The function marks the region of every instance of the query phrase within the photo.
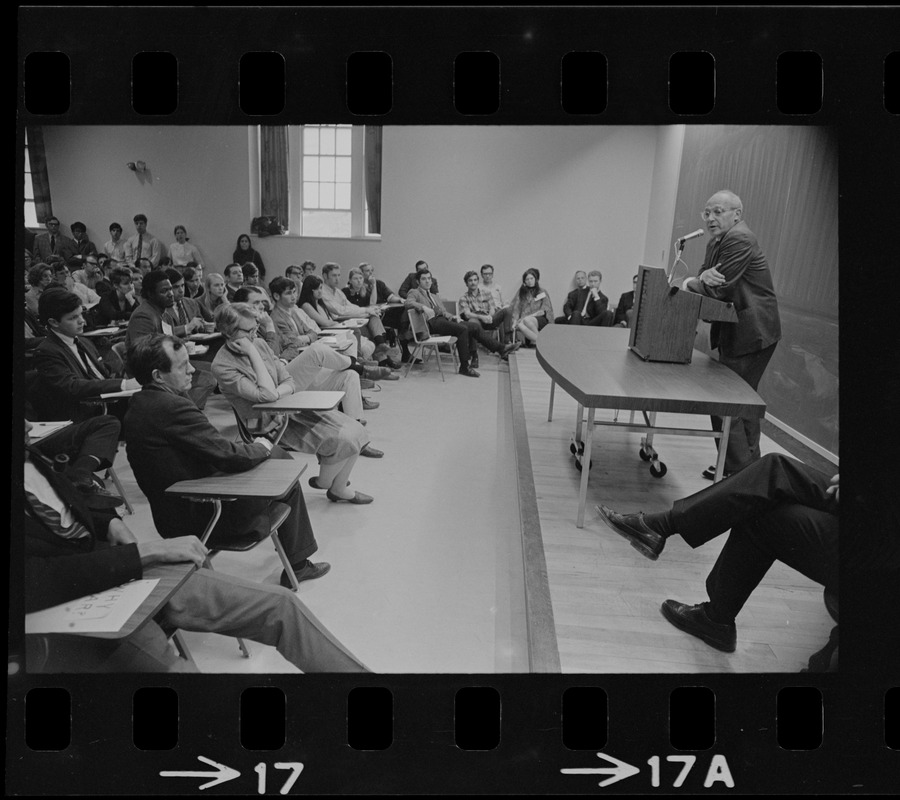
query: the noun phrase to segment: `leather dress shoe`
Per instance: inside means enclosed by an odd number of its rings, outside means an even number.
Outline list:
[[[401,364],[397,362],[390,358],[386,358],[383,364],[387,366],[390,370],[397,370],[401,369]]]
[[[479,368],[479,358],[477,354],[470,357],[469,364],[470,368],[475,369]]]
[[[464,376],[476,378],[480,377],[480,374],[476,371],[467,366],[460,369],[459,374]]]
[[[379,402],[372,400],[366,396],[362,396],[362,405],[364,410],[373,410],[379,408],[380,404]]]
[[[509,354],[518,350],[521,344],[517,342],[516,343],[504,344],[499,353],[500,358],[506,360]]]
[[[360,451],[360,455],[365,457],[374,458],[382,458],[384,454],[383,451],[373,448],[370,444],[366,444]]]
[[[736,627],[733,622],[729,624],[713,622],[706,613],[706,603],[690,606],[668,598],[661,606],[661,611],[663,615],[672,625],[689,634],[701,639],[714,648],[724,652],[733,653],[736,648]]]
[[[330,571],[331,565],[326,562],[322,562],[314,563],[308,560],[305,566],[294,570],[294,574],[298,583],[304,581],[316,579],[322,577]],[[285,587],[291,589],[292,585],[288,576],[283,570],[280,580],[280,584]]]
[[[624,515],[619,514],[604,505],[598,505],[597,509],[610,527],[629,541],[631,545],[646,557],[652,560],[657,560],[665,545],[665,538],[660,534],[650,529],[643,521],[643,513]]]
[[[373,502],[374,498],[359,492],[355,492],[353,498],[344,498],[337,495],[332,492],[331,489],[327,489],[326,495],[330,501],[337,503],[340,502],[347,502],[353,504],[368,504]]]

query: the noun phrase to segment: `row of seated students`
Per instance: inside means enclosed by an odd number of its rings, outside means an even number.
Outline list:
[[[73,222],[69,227],[72,234],[71,238],[62,233],[59,219],[51,214],[45,221],[46,232],[35,235],[26,230],[26,267],[31,261],[48,263],[52,258],[67,261],[74,257],[86,258],[89,254],[109,260],[113,266],[135,266],[143,257],[149,261],[151,268],[170,266],[181,267],[193,263],[202,265],[204,260],[198,248],[190,242],[186,227],[180,224],[175,226],[173,233],[175,241],[166,246],[147,230],[148,220],[146,214],[136,214],[133,219],[135,234],[124,239],[122,225],[116,221],[109,225],[109,239],[99,248],[88,238],[86,225],[79,221]],[[235,245],[232,260],[240,264],[251,263],[257,267],[261,275],[265,278],[265,266],[259,253],[254,249],[249,234],[240,234]]]
[[[292,448],[317,454],[320,472],[308,482],[334,502],[371,503],[373,498],[348,488],[350,472],[358,455],[383,456],[370,445],[362,418],[358,387],[367,369],[358,356],[335,350],[295,327],[297,303],[314,325],[318,324],[305,308],[333,322],[334,306],[324,302],[324,282],[306,264],[303,275],[272,280],[267,291],[251,278],[215,307],[211,320],[226,340],[205,371],[189,354],[179,337],[210,323],[185,295],[186,274],[153,270],[143,276],[142,303],[131,312],[126,337],[130,378],[113,377],[84,332],[81,296],[60,286],[46,288],[38,295],[38,316],[48,335],[35,351],[36,389],[32,394],[37,418],[77,420],[66,446],[72,466],[66,476],[79,495],[56,488],[56,506],[68,505],[69,511],[51,531],[55,545],[76,516],[83,526],[75,549],[46,553],[37,545],[38,575],[45,569],[125,557],[125,550],[102,557],[104,525],[109,545],[129,544],[130,571],[158,560],[202,560],[206,550],[192,537],[208,521],[199,507],[165,496],[165,489],[177,480],[251,468],[263,458],[287,456],[261,436],[249,445],[229,443],[201,412],[207,396],[216,384],[240,415],[250,416],[252,403],[271,400],[304,388],[341,387],[347,394],[343,412],[292,417],[284,443]],[[197,590],[221,598],[223,623],[216,630],[272,643],[302,669],[365,669],[324,631],[291,595],[262,586],[275,619],[286,614],[317,642],[319,656],[309,660],[310,645],[301,643],[299,655],[283,638],[259,631],[261,619],[247,620],[230,585],[214,591],[197,581]],[[83,497],[90,514],[103,510],[103,496],[85,473],[111,465],[121,420],[128,452],[140,488],[148,497],[156,526],[166,539],[146,558],[120,521],[85,522],[85,512],[71,498]],[[501,289],[493,283],[492,267],[464,277],[468,291],[456,306],[482,329],[491,326],[507,336],[553,322],[550,300],[540,289],[538,271],[528,270],[512,303],[503,306]],[[348,302],[390,302],[405,293],[404,307],[422,311],[439,329],[449,316],[425,262],[408,275],[397,296],[365,270],[351,271]],[[301,491],[288,500],[292,515],[282,534],[297,580],[312,580],[328,573],[329,565],[309,561],[316,548]],[[662,610],[671,623],[721,649],[733,650],[734,622],[709,605],[683,606],[672,601]],[[623,516],[602,508],[611,526],[652,559],[662,550],[662,536],[691,529],[645,518]],[[246,532],[264,509],[234,507],[215,529],[211,542]],[[80,596],[98,583],[92,569],[83,575],[76,570],[75,577],[53,583],[66,588],[66,599],[51,593],[29,601],[31,609]],[[85,403],[102,393],[140,387],[141,391],[114,411],[118,418],[96,417]],[[156,640],[151,661],[144,659],[150,645],[135,648],[143,657],[133,668],[173,668],[163,642],[152,628]],[[198,631],[195,600],[169,606],[176,626]],[[773,554],[829,585],[833,574],[810,569],[773,549]],[[104,436],[83,434],[82,424],[94,425],[106,419]],[[39,538],[47,539],[47,522],[31,502],[34,519],[43,526]],[[322,271],[334,283],[340,280],[339,267]],[[103,581],[121,578],[124,572],[103,573]],[[478,337],[467,325],[458,338]],[[120,663],[103,652],[103,665]],[[759,580],[745,582],[747,597]],[[257,583],[240,591],[260,592]],[[715,533],[698,534],[699,544]],[[478,306],[488,296],[494,303]],[[352,334],[348,344],[360,346]],[[831,550],[822,557],[831,564]]]

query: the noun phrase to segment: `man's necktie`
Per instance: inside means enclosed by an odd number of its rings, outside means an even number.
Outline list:
[[[56,243],[55,236],[51,234],[50,241],[50,245],[51,253],[55,254],[56,248]]]
[[[90,359],[82,343],[76,339],[75,342],[77,350],[79,354],[85,370],[86,376],[93,379],[98,378],[102,379],[102,376],[99,371]]]
[[[135,264],[142,256],[142,235],[139,235],[135,255]]]
[[[183,326],[187,324],[188,321],[182,300],[178,302],[178,308],[179,324]]]

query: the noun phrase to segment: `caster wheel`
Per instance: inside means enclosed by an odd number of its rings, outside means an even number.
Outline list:
[[[583,468],[583,464],[581,456],[576,456],[575,461],[575,466],[578,471],[581,472]],[[591,459],[589,469],[592,469],[593,465],[593,461]]]
[[[569,447],[569,449],[572,455],[576,455],[578,451],[578,449],[575,442],[571,440]]]
[[[642,461],[649,462],[651,459],[651,457],[642,447],[639,451],[639,455]]]
[[[661,462],[657,462],[656,464],[651,464],[650,469],[650,473],[653,477],[658,478],[662,478],[667,472],[667,468],[665,464]]]

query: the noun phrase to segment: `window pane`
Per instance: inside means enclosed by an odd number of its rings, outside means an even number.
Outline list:
[[[335,181],[349,183],[351,182],[351,157],[337,157],[335,160]]]
[[[314,236],[336,238],[349,238],[351,234],[351,213],[347,211],[304,211],[302,221],[304,236]]]
[[[351,153],[351,127],[342,127],[337,129],[336,140],[336,153],[339,155],[344,155],[349,156]]]
[[[319,153],[319,130],[315,127],[304,127],[303,132],[303,152],[312,155]]]
[[[335,130],[332,126],[328,128],[322,128],[320,137],[321,149],[321,153],[331,155],[335,154]]]
[[[308,183],[304,182],[303,187],[303,206],[306,208],[317,208],[319,203],[319,185],[315,183]]]
[[[335,208],[340,209],[351,209],[351,187],[349,183],[339,183],[335,185]]]
[[[320,171],[318,180],[331,182],[335,180],[335,161],[334,157],[329,157],[321,156],[319,162]]]
[[[319,185],[319,206],[324,209],[333,209],[335,206],[335,197],[334,184],[323,183]]]
[[[319,181],[319,171],[318,156],[303,156],[303,171],[302,176],[305,181]]]
[[[40,224],[37,219],[36,214],[36,207],[34,201],[26,201],[24,207],[24,216],[25,226],[33,228],[40,227]]]

